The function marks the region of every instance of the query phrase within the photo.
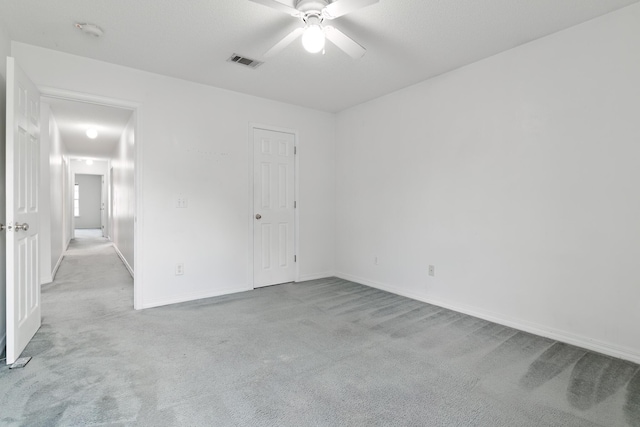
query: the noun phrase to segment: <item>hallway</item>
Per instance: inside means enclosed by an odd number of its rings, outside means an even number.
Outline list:
[[[42,303],[43,325],[38,334],[42,335],[43,328],[51,324],[63,324],[73,328],[81,326],[73,324],[74,319],[82,322],[86,328],[95,323],[101,328],[105,317],[119,316],[133,310],[133,280],[114,250],[111,242],[99,236],[99,230],[76,230],[76,236],[71,242],[58,271],[54,283],[42,286]],[[34,341],[38,339],[37,334]]]
[[[34,357],[24,369],[11,371],[3,364],[0,370],[0,408],[0,425],[54,425],[68,415],[79,424],[91,424],[106,420],[87,418],[87,414],[71,408],[75,407],[99,405],[102,410],[94,412],[102,417],[115,415],[109,409],[111,398],[107,397],[110,391],[116,395],[126,390],[126,368],[113,366],[116,345],[110,337],[125,336],[136,331],[131,326],[131,318],[137,314],[133,310],[133,280],[114,250],[110,241],[99,236],[99,230],[76,230],[76,238],[72,240],[53,283],[42,286],[42,325],[22,355]],[[115,376],[111,372],[115,369],[122,372]]]

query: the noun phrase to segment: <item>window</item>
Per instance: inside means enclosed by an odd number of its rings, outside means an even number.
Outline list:
[[[79,184],[76,183],[74,187],[74,214],[75,218],[80,216],[79,209]]]

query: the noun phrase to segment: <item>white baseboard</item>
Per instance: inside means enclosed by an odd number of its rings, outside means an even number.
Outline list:
[[[296,282],[300,282],[313,280],[322,279],[335,276],[334,272],[325,272],[323,273],[310,274],[304,275],[300,275],[296,281]]]
[[[142,309],[157,307],[174,304],[209,298],[242,292],[253,290],[253,287],[242,287],[240,288],[236,288],[204,292],[194,293],[182,295],[167,299],[148,302],[142,304]]]
[[[134,272],[133,270],[124,256],[115,244],[116,243],[113,243],[113,247],[119,257],[129,272],[132,278],[136,278],[134,276]]]
[[[177,297],[143,303],[141,308],[144,309],[157,307],[179,303],[187,302],[201,299],[210,298],[253,290],[254,287],[244,287],[230,288],[222,290],[218,290],[213,292],[196,293],[181,295]],[[323,273],[300,276],[296,282],[300,282],[305,281],[333,277],[335,273],[331,272],[327,272]]]
[[[55,277],[64,257],[64,253],[60,255],[60,256],[50,275],[46,275],[42,277],[41,278],[41,284],[44,285],[52,283],[55,279]]]
[[[55,280],[55,278],[57,274],[57,272],[63,260],[64,256],[64,254],[61,254],[56,264],[53,269],[51,276],[51,281]]]
[[[5,333],[0,340],[0,355],[2,354],[6,347],[6,333]]]
[[[592,339],[565,331],[507,317],[475,307],[471,307],[434,299],[404,291],[393,286],[344,273],[338,272],[334,276],[341,278],[423,302],[472,316],[519,330],[580,347],[614,357],[627,360],[636,363],[640,363],[640,353],[632,349],[622,347]]]

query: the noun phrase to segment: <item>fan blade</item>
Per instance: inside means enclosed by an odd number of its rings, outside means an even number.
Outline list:
[[[280,2],[276,0],[248,0],[271,8],[272,8],[295,17],[302,17],[301,12]]]
[[[266,52],[263,56],[266,58],[271,57],[275,55],[281,51],[299,37],[300,37],[304,30],[304,29],[300,27],[295,29],[281,40],[274,46]]]
[[[356,59],[363,57],[366,52],[366,49],[349,37],[339,30],[331,26],[324,27],[325,31],[325,37],[343,51],[353,58]]]
[[[334,19],[344,15],[362,8],[366,7],[379,2],[379,0],[336,0],[336,1],[326,6],[323,10],[323,16],[328,19]]]

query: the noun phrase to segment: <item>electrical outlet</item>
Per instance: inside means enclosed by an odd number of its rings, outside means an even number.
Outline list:
[[[175,275],[183,275],[184,273],[184,264],[182,263],[177,263],[175,267]]]
[[[429,264],[428,271],[429,276],[435,277],[435,266]]]

